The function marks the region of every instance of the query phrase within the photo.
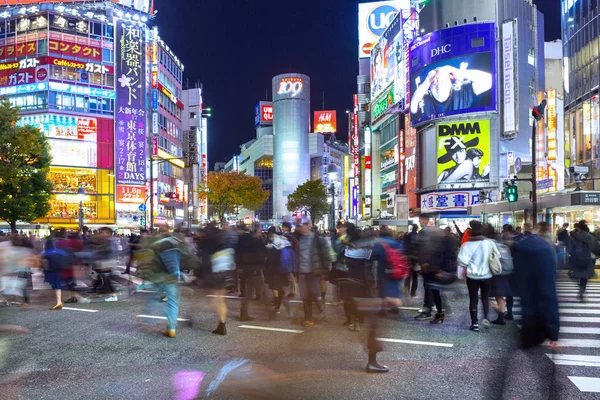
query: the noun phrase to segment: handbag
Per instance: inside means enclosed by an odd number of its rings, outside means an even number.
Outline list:
[[[495,244],[490,240],[487,240],[492,247],[489,254],[488,259],[488,263],[491,274],[495,276],[501,274],[502,272],[502,265],[498,256],[493,250],[495,248]]]

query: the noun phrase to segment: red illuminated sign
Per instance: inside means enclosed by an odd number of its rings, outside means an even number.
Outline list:
[[[323,133],[335,133],[337,130],[337,124],[336,111],[314,111],[314,132]]]
[[[49,53],[61,54],[62,55],[80,58],[85,58],[98,61],[102,60],[102,49],[98,47],[88,45],[78,44],[70,42],[49,39],[48,44],[48,49]],[[8,52],[5,57],[9,57]],[[34,54],[35,50],[31,53]]]
[[[372,160],[371,156],[365,156],[365,169],[370,170],[372,166]]]
[[[158,88],[163,94],[169,98],[169,100],[175,104],[182,110],[184,109],[184,105],[179,99],[160,83],[158,83]]]
[[[26,69],[15,71],[4,71],[0,72],[0,87],[12,86],[19,85],[35,83],[36,81],[36,72],[35,68]]]
[[[142,186],[117,185],[117,203],[140,204],[144,204],[146,199],[146,187]]]
[[[25,42],[23,43],[13,44],[5,46],[0,46],[0,58],[15,58],[28,56],[37,54],[37,42]]]
[[[273,106],[271,105],[262,105],[261,114],[261,121],[264,122],[272,122],[273,120]]]

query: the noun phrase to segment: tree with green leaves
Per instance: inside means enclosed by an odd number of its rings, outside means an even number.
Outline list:
[[[260,178],[243,174],[239,172],[209,172],[206,185],[199,185],[198,190],[199,195],[203,198],[206,197],[210,206],[222,225],[224,223],[226,214],[237,214],[241,208],[254,211],[261,208],[270,195],[269,191],[262,189],[262,182]]]
[[[321,180],[310,180],[297,187],[297,188],[293,193],[288,196],[288,203],[287,205],[288,211],[295,212],[302,212],[307,211],[313,224],[329,212],[330,205],[327,199],[328,196],[326,187]]]
[[[13,233],[17,231],[16,227],[17,221],[32,222],[47,215],[50,210],[50,194],[53,188],[52,182],[48,180],[47,176],[52,158],[50,152],[50,145],[45,135],[37,128],[33,126],[18,126],[19,108],[12,107],[8,99],[5,97],[0,100],[0,219],[9,223]]]

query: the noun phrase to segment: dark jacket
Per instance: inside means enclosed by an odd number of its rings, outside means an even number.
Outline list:
[[[522,342],[524,348],[534,347],[547,339],[554,341],[558,340],[560,325],[558,303],[555,284],[555,277],[557,261],[554,248],[538,235],[529,235],[514,245],[514,274],[518,293],[521,297],[523,317]]]
[[[572,270],[571,277],[576,279],[583,278],[589,279],[595,277],[595,261],[592,257],[591,253],[600,254],[600,247],[594,236],[587,232],[579,230],[571,232],[571,237],[568,242],[567,251],[570,257],[569,261],[571,270]]]
[[[235,255],[236,261],[236,267],[246,273],[260,270],[264,267],[265,261],[265,247],[262,238],[257,238],[248,233],[242,233],[238,239]]]

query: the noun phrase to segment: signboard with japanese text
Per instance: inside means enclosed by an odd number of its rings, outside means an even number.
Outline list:
[[[146,187],[144,186],[118,185],[117,186],[117,203],[138,204],[144,204],[146,200]]]
[[[503,23],[502,28],[503,74],[503,97],[504,109],[503,111],[504,125],[503,135],[512,135],[516,133],[518,124],[517,101],[516,97],[517,87],[517,75],[515,69],[516,60],[514,55],[518,53],[515,48],[518,42],[515,39],[515,28],[517,23],[516,19]]]
[[[78,85],[50,81],[48,85],[51,91],[56,91],[77,94],[94,97],[100,97],[112,99],[116,98],[116,92],[112,90],[107,89],[103,89]]]
[[[409,202],[409,209],[418,208],[418,195],[415,193],[417,189],[417,144],[418,138],[416,129],[409,127],[409,117],[405,116],[405,122],[406,129],[405,134],[405,157],[404,161],[405,167],[405,192],[408,196]]]
[[[146,13],[150,13],[154,6],[153,7],[154,0],[112,0],[112,2],[127,7]],[[81,0],[0,0],[0,5],[24,5],[38,5],[44,3],[70,3],[81,2]],[[94,2],[94,0],[88,0],[88,3]],[[103,0],[96,0],[95,1],[100,2]]]
[[[170,91],[159,82],[157,87],[159,91],[161,91],[170,101],[176,105],[182,110],[184,109],[184,105],[177,97],[177,96]]]
[[[36,81],[36,68],[29,68],[15,71],[8,70],[4,71],[0,71],[0,87],[12,86],[19,85],[35,83]]]
[[[4,59],[17,58],[29,56],[37,54],[38,42],[34,41],[26,42],[8,45],[4,46],[0,46],[0,59]]]
[[[75,43],[59,40],[54,40],[50,39],[48,42],[48,50],[49,54],[56,54],[64,56],[89,59],[97,61],[102,61],[102,49],[99,47],[88,45]],[[6,58],[10,57],[8,53],[10,45],[6,47]],[[36,54],[33,51],[32,54]]]
[[[116,28],[117,34],[117,42],[116,65],[118,78],[117,89],[116,112],[116,174],[117,184],[144,186],[146,182],[146,131],[145,80],[144,50],[145,34],[143,27],[138,24],[119,21]]]
[[[19,125],[32,125],[39,129],[47,136],[51,138],[55,138],[76,140],[91,141],[96,142],[98,130],[98,123],[96,118],[88,118],[63,115],[45,114],[37,114],[33,115],[23,115],[18,122]]]
[[[442,212],[467,212],[467,207],[476,205],[481,203],[479,191],[452,191],[448,192],[435,192],[421,195],[421,213]]]
[[[336,111],[314,111],[314,133],[336,133],[337,129]]]
[[[44,91],[48,89],[48,84],[44,82],[29,84],[15,86],[5,87],[0,87],[0,96],[18,94],[22,94],[40,91]]]
[[[454,183],[462,183],[485,182],[489,181],[490,163],[490,120],[478,120],[472,121],[450,122],[437,125],[437,184]]]

